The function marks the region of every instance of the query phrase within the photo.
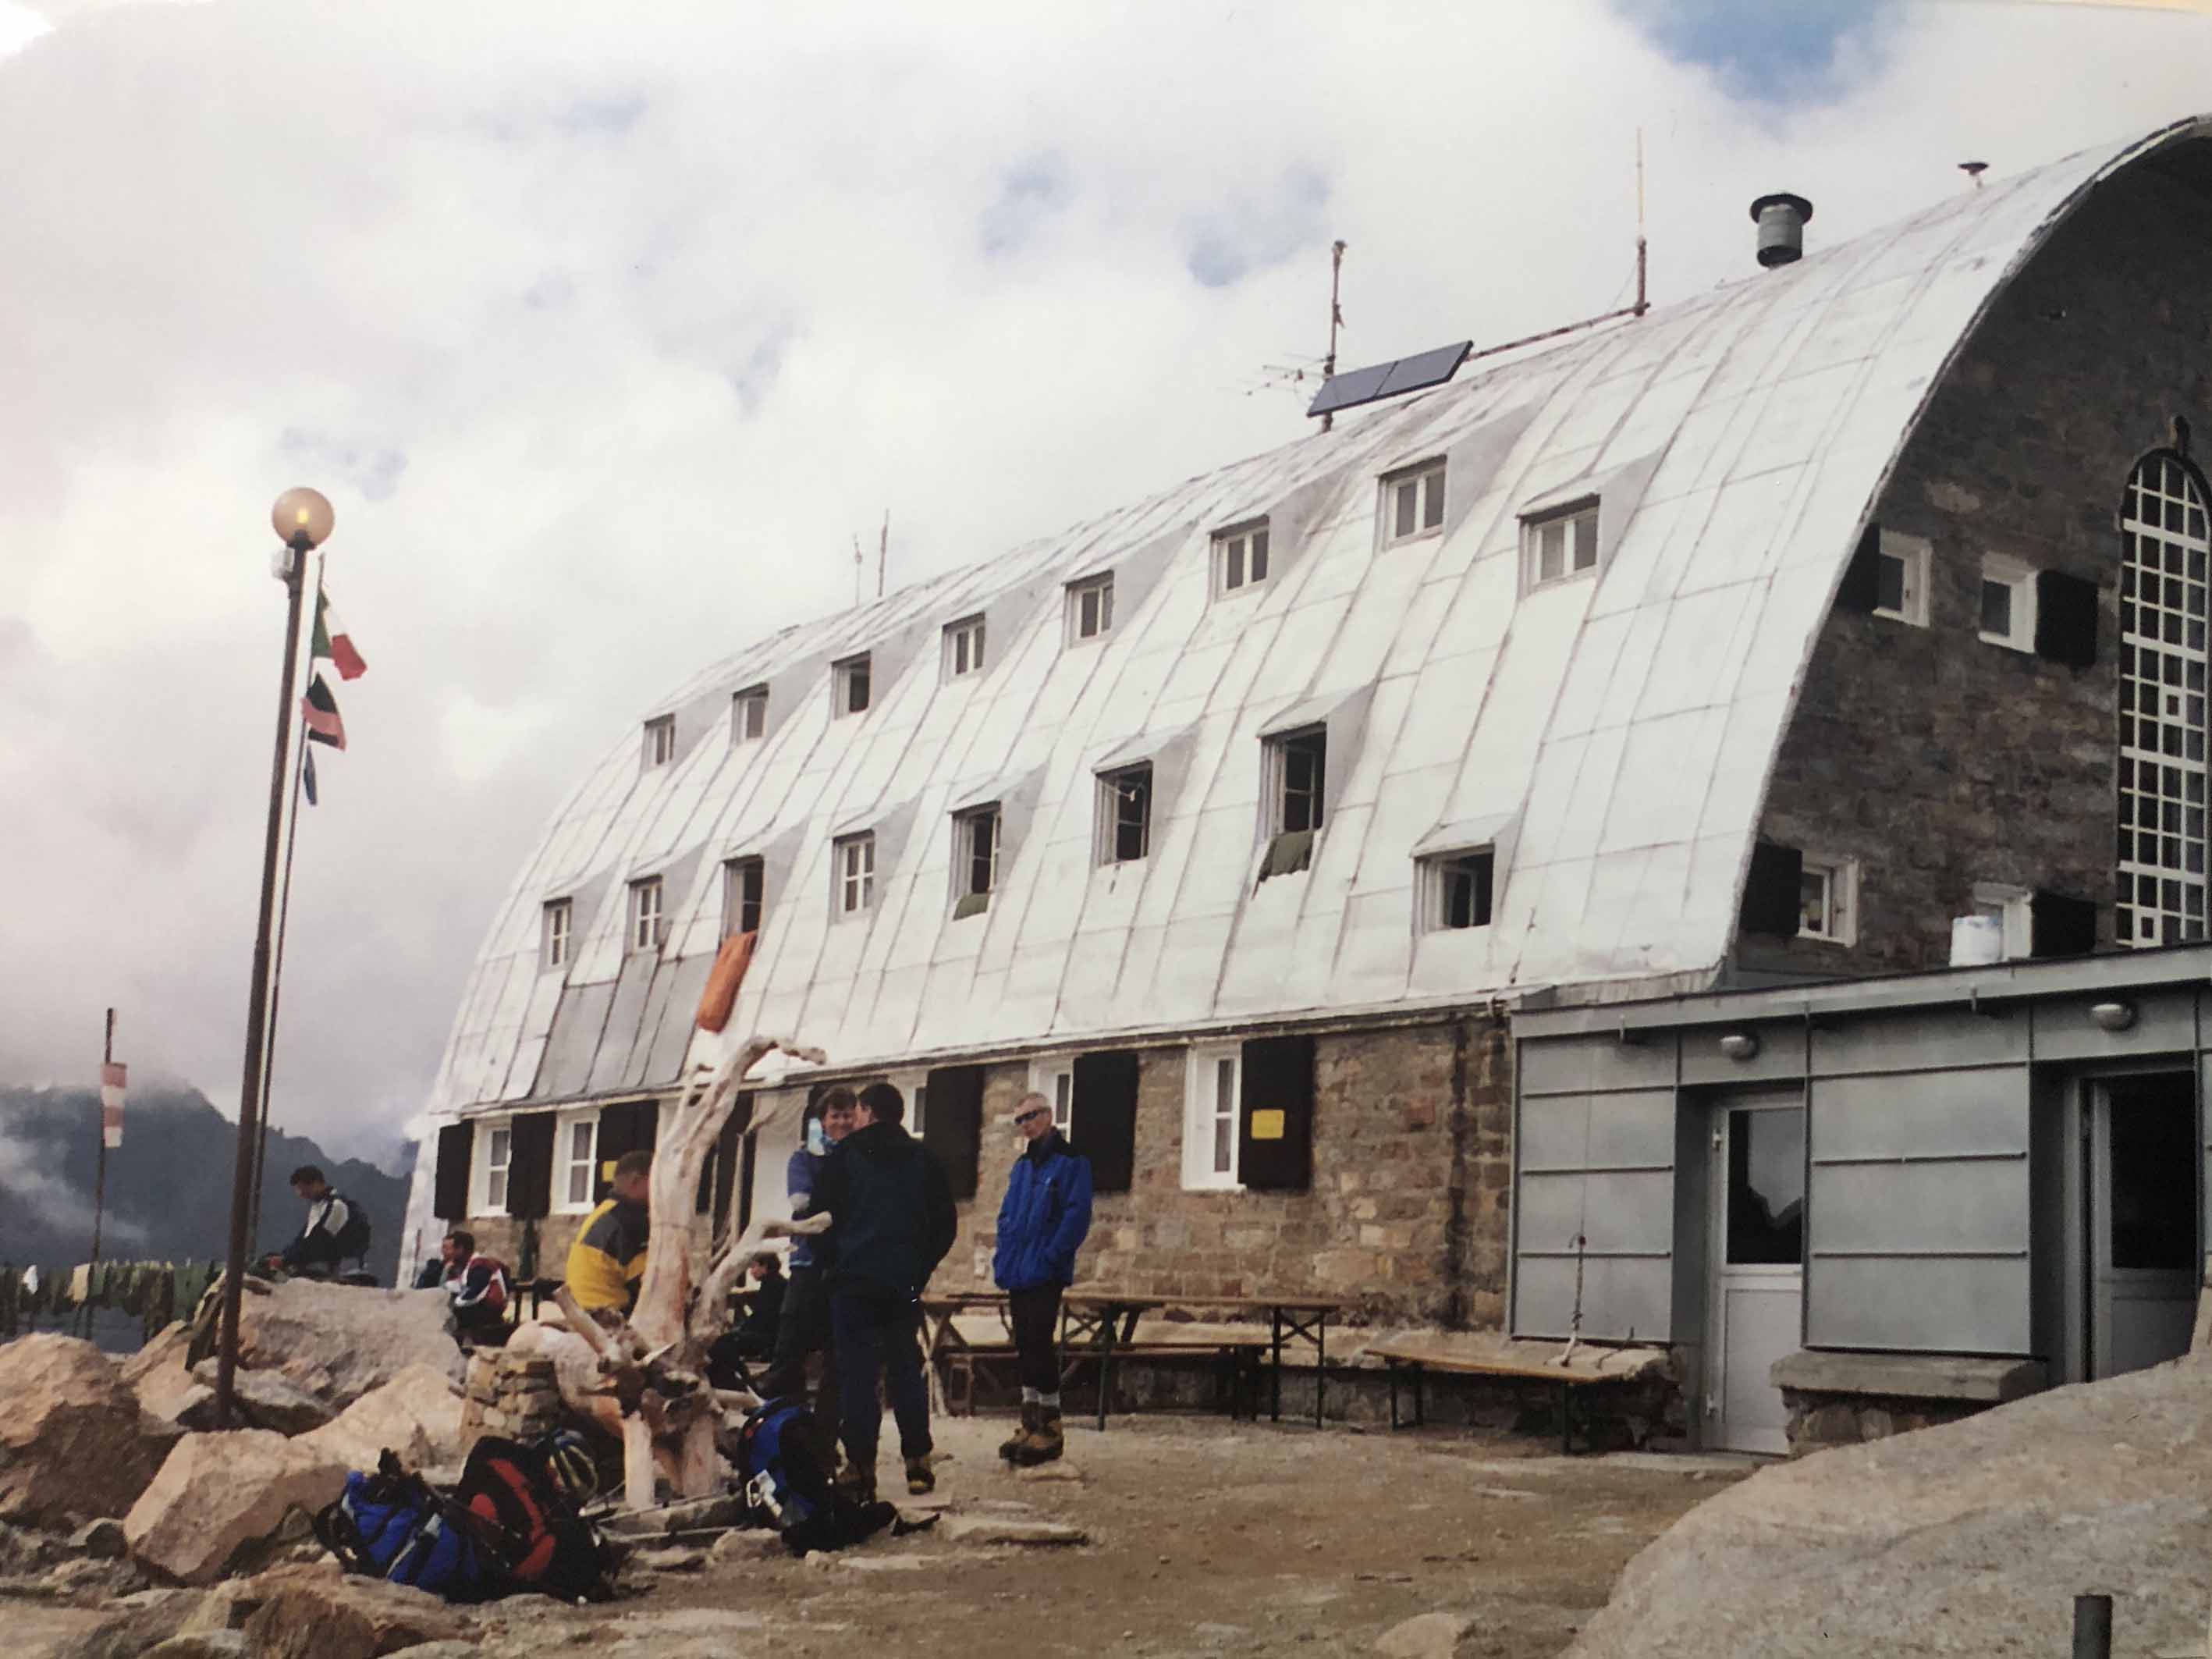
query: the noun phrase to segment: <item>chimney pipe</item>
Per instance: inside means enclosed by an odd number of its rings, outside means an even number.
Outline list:
[[[1760,197],[1751,204],[1750,214],[1758,227],[1757,259],[1761,266],[1770,268],[1797,261],[1802,255],[1802,227],[1813,216],[1813,205],[1804,198],[1787,193],[1775,193]]]

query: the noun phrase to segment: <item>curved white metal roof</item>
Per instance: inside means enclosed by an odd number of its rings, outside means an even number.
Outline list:
[[[603,1093],[670,1079],[691,1050],[691,1013],[720,933],[722,860],[762,854],[771,890],[759,950],[729,1031],[793,1034],[851,1065],[1286,1017],[1449,1004],[1530,986],[1712,971],[1728,948],[1769,769],[1819,629],[1866,516],[1920,408],[1984,305],[2087,186],[2158,146],[2206,131],[2188,124],[2007,179],[1794,264],[1370,412],[1015,552],[762,641],[698,676],[648,715],[675,713],[678,758],[646,770],[634,722],[556,817],[499,909],[462,1004],[431,1109]],[[1327,720],[1331,808],[1309,871],[1260,882],[1263,732]],[[1413,924],[1416,854],[1498,839],[1496,915],[1487,928],[1419,933]],[[1533,507],[1598,495],[1604,559],[1599,577],[1521,592],[1518,519]],[[1145,757],[1157,768],[1151,854],[1139,863],[1093,866],[1097,770]],[[952,919],[952,811],[993,799],[1009,804],[999,890],[983,915]],[[1449,507],[1440,534],[1381,547],[1377,475],[1440,454],[1449,460]],[[1264,514],[1272,526],[1271,579],[1215,599],[1209,533]],[[866,828],[878,834],[876,906],[856,920],[831,919],[830,838]],[[1117,580],[1115,629],[1103,642],[1066,642],[1063,584],[1110,569]],[[624,883],[663,875],[670,933],[660,955],[624,957]],[[988,618],[988,672],[948,683],[940,676],[940,629],[979,611]],[[831,719],[829,664],[864,649],[875,656],[874,705],[862,716]],[[577,947],[567,970],[539,970],[541,903],[574,895]],[[732,744],[730,696],[762,682],[771,689],[769,737]]]

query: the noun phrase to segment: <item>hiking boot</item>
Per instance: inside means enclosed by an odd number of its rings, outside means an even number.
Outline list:
[[[997,1454],[1004,1460],[1012,1461],[1016,1458],[1021,1447],[1025,1444],[1036,1429],[1040,1409],[1036,1401],[1025,1401],[1022,1403],[1019,1425],[1013,1435],[1000,1445]]]
[[[919,1457],[909,1457],[903,1460],[908,1494],[917,1496],[931,1493],[935,1490],[936,1481],[930,1455],[925,1455]]]
[[[1036,1425],[1013,1454],[1012,1460],[1018,1466],[1030,1467],[1059,1459],[1064,1453],[1064,1436],[1061,1414],[1057,1408],[1040,1407],[1038,1410]]]
[[[864,1468],[856,1463],[849,1462],[836,1474],[833,1485],[837,1493],[854,1503],[866,1504],[876,1502],[876,1472],[872,1463]]]

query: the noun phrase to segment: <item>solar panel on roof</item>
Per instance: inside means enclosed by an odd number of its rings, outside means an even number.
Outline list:
[[[1309,416],[1334,412],[1389,397],[1422,390],[1449,380],[1470,352],[1472,341],[1461,341],[1405,358],[1346,372],[1327,380],[1308,410]]]

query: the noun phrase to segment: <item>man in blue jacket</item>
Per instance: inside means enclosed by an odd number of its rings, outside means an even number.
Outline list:
[[[1075,1257],[1090,1229],[1093,1186],[1091,1165],[1054,1128],[1051,1104],[1042,1094],[1030,1093],[1018,1103],[1012,1121],[1026,1146],[1011,1174],[998,1221],[993,1276],[999,1287],[1007,1292],[1022,1384],[1022,1425],[1016,1435],[1000,1448],[1001,1455],[1025,1466],[1060,1458],[1064,1449],[1056,1334],[1062,1291],[1073,1281]]]

